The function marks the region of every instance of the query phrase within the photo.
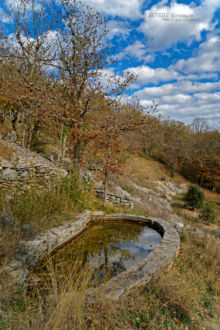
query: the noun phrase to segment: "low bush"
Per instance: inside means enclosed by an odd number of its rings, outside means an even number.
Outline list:
[[[215,210],[213,206],[210,202],[206,202],[203,206],[200,213],[200,218],[204,221],[210,223],[214,223],[216,218],[216,214]]]
[[[200,188],[196,185],[190,185],[184,199],[185,201],[186,206],[190,207],[193,209],[200,209],[203,205],[204,198],[204,194]]]
[[[14,223],[14,219],[10,214],[4,213],[6,214],[0,214],[0,226],[4,227],[7,226],[12,226]]]

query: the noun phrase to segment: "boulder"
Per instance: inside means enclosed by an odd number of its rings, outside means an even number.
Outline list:
[[[1,174],[1,178],[4,180],[8,180],[12,181],[17,179],[17,172],[14,170],[10,168],[7,168],[3,170]]]

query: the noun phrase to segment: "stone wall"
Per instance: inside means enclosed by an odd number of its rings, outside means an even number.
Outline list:
[[[106,202],[108,202],[117,205],[121,205],[121,206],[133,209],[134,208],[134,204],[132,200],[127,196],[120,196],[111,192],[107,192],[106,197]],[[96,196],[97,198],[104,199],[104,189],[100,188],[96,188],[95,190]]]
[[[22,185],[26,185],[29,186],[36,183],[36,179],[39,182],[44,181],[48,182],[52,182],[57,179],[66,176],[67,172],[63,169],[57,167],[51,162],[40,155],[36,153],[28,151],[28,150],[14,143],[4,142],[4,145],[10,147],[11,150],[13,150],[12,156],[10,160],[6,160],[0,157],[0,186],[5,187],[15,188]]]
[[[0,172],[0,186],[7,187],[17,187],[23,184],[29,186],[36,183],[36,179],[39,182],[48,181],[53,182],[54,178],[55,179],[61,178],[67,175],[67,172],[61,169],[55,169],[50,167],[39,165],[34,165],[31,167],[24,166],[22,167],[18,166],[14,166],[11,164],[6,164],[1,161]]]
[[[55,228],[49,230],[45,233],[37,236],[34,240],[30,241],[21,241],[19,245],[17,250],[16,259],[11,262],[5,269],[11,276],[17,280],[25,280],[26,277],[29,271],[29,269],[34,268],[41,264],[45,258],[49,256],[68,242],[84,230],[90,220],[90,212],[86,210],[86,212],[76,217],[75,221],[71,223]]]
[[[170,267],[172,264],[175,257],[178,253],[180,246],[180,241],[179,236],[172,223],[156,218],[149,218],[145,216],[140,216],[129,214],[114,214],[110,215],[106,215],[104,218],[105,221],[118,221],[116,220],[142,223],[156,230],[162,234],[163,238],[158,246],[148,255],[146,259],[141,262],[109,280],[106,284],[102,284],[96,289],[88,289],[88,299],[91,301],[95,301],[96,297],[101,295],[104,291],[106,297],[112,300],[118,300],[123,294],[139,287],[142,287],[149,283],[153,276],[163,267]]]
[[[106,297],[113,300],[118,300],[122,294],[135,288],[147,284],[152,278],[155,273],[162,267],[171,265],[175,256],[178,252],[180,245],[180,241],[179,236],[173,225],[161,219],[151,218],[129,214],[118,214],[106,215],[102,212],[93,212],[93,214],[87,211],[80,215],[71,223],[52,229],[41,235],[38,235],[33,241],[25,242],[21,242],[15,258],[5,269],[16,281],[24,281],[26,278],[30,269],[34,268],[58,249],[82,232],[91,221],[125,221],[142,223],[151,227],[158,231],[163,237],[159,245],[149,254],[145,260],[113,278],[103,286],[102,284],[96,289],[89,289],[87,292],[87,297],[90,301],[94,301],[101,293],[105,292]]]

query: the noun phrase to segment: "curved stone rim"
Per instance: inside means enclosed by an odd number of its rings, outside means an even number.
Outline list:
[[[147,284],[152,278],[155,273],[163,266],[170,266],[180,247],[180,239],[178,234],[174,227],[175,225],[161,219],[131,214],[117,214],[105,215],[101,212],[97,212],[93,216],[88,210],[82,214],[76,217],[74,222],[50,230],[43,234],[37,236],[34,240],[20,243],[21,251],[16,260],[13,261],[4,269],[9,272],[16,281],[25,281],[30,269],[34,269],[47,258],[84,231],[91,222],[96,221],[125,221],[143,223],[156,230],[161,234],[162,238],[160,242],[148,256],[141,262],[109,280],[107,283],[100,285],[96,288],[87,289],[87,299],[94,301],[96,296],[104,294],[108,298],[112,300],[118,300],[122,294],[136,288]],[[27,263],[31,260],[33,265]]]
[[[118,300],[121,295],[132,290],[132,289],[146,285],[152,278],[155,273],[162,267],[166,266],[168,267],[172,265],[174,258],[178,253],[180,246],[180,240],[179,235],[171,223],[157,218],[152,218],[130,214],[115,214],[102,217],[102,221],[126,221],[137,222],[148,225],[150,227],[160,232],[162,236],[162,240],[146,258],[141,262],[109,280],[108,282],[99,286],[88,290],[88,296],[90,300],[94,300],[97,295],[104,294],[108,298],[112,300]]]

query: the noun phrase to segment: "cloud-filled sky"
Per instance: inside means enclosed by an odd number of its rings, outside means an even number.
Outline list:
[[[220,129],[220,83],[219,79],[220,73],[220,0],[172,0],[85,0],[81,2],[85,2],[105,15],[108,21],[109,37],[108,42],[112,44],[115,50],[114,54],[117,60],[113,67],[109,68],[109,72],[121,75],[129,71],[138,76],[136,81],[129,91],[128,98],[137,97],[143,105],[148,105],[153,98],[159,105],[158,110],[163,116],[189,123],[196,117],[201,117]],[[0,3],[0,18],[7,29],[8,19]],[[21,0],[5,0],[6,5]]]

